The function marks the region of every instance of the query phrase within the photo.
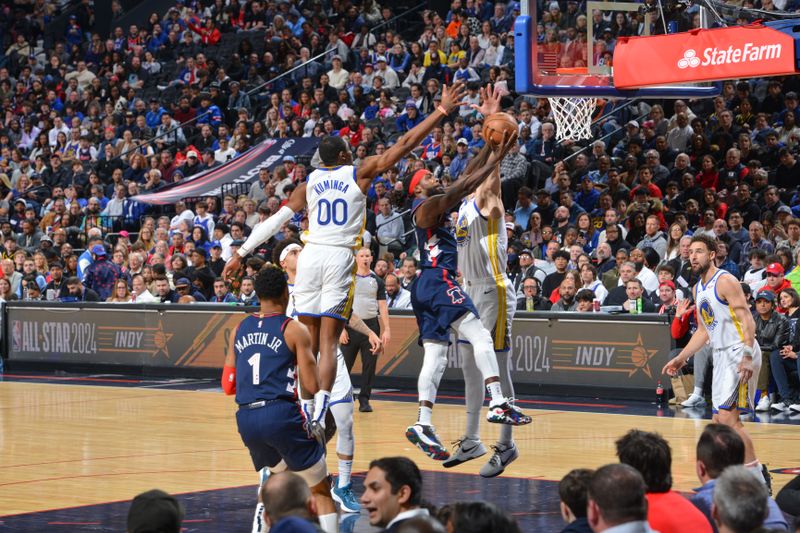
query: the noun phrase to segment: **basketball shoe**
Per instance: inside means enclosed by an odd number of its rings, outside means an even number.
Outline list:
[[[333,488],[331,491],[331,496],[341,507],[342,513],[359,513],[361,509],[361,506],[352,491],[352,482],[343,487],[338,487],[338,478],[333,480]]]
[[[450,456],[449,452],[442,444],[435,431],[434,427],[430,425],[425,425],[417,423],[407,428],[406,433],[406,437],[409,441],[434,460],[441,461],[447,460]]]
[[[507,399],[501,403],[490,407],[487,417],[488,422],[493,423],[498,423],[517,426],[529,424],[532,420],[530,416],[525,415],[520,409],[512,404],[513,400]]]
[[[455,446],[455,450],[449,459],[445,460],[443,464],[444,468],[449,468],[457,466],[468,461],[485,455],[487,451],[483,443],[479,440],[468,439],[466,436],[461,439],[454,442]]]
[[[505,469],[508,465],[519,457],[519,452],[514,442],[509,445],[504,445],[499,443],[490,447],[495,451],[490,459],[480,470],[480,475],[485,478],[490,478],[495,477],[503,473]]]

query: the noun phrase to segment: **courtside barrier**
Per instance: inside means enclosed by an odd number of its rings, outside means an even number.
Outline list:
[[[255,309],[219,304],[172,305],[166,304],[34,304],[27,302],[8,302],[3,322],[10,366],[32,363],[48,367],[90,366],[135,367],[153,375],[160,369],[171,369],[171,374],[205,368],[210,375],[222,367],[230,333],[245,313]],[[591,395],[598,394],[632,398],[653,396],[661,368],[669,358],[671,341],[666,317],[655,315],[616,315],[588,313],[519,312],[514,322],[509,363],[515,384],[520,391]],[[377,361],[377,384],[383,387],[415,385],[422,358],[422,349],[418,342],[418,330],[413,315],[406,311],[392,311],[390,318],[392,340]],[[465,351],[454,341],[448,352],[448,365],[444,377],[445,383],[461,381],[461,360]],[[361,364],[358,360],[352,372],[356,383]]]

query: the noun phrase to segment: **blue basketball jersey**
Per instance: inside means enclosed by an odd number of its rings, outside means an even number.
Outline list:
[[[414,216],[416,210],[426,199],[414,201],[412,209],[412,217],[414,217],[415,232],[419,251],[420,260],[419,264],[421,268],[441,268],[454,273],[457,272],[458,256],[456,239],[452,231],[446,225],[449,218],[444,214],[436,225],[430,228],[421,228],[416,225],[416,220]]]
[[[250,315],[241,322],[237,330],[234,347],[236,359],[236,402],[240,405],[266,400],[283,399],[293,401],[297,400],[296,385],[296,355],[288,348],[283,334],[287,324],[292,319],[282,314],[265,316]]]

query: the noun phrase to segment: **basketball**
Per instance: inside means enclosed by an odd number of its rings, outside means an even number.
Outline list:
[[[482,134],[486,142],[495,150],[503,141],[504,132],[508,132],[509,136],[518,131],[518,122],[510,115],[503,112],[499,112],[488,116],[484,121],[483,125]]]

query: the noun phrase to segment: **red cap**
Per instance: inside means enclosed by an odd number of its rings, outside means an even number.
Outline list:
[[[677,289],[674,282],[670,280],[664,280],[666,281],[662,281],[659,285],[659,288],[663,286],[667,286],[671,288],[673,291]]]
[[[780,275],[784,275],[785,272],[783,267],[780,263],[772,263],[767,266],[766,271],[767,274]]]
[[[431,173],[428,169],[420,169],[414,173],[409,183],[408,192],[412,196],[417,185],[418,185],[422,178]]]

